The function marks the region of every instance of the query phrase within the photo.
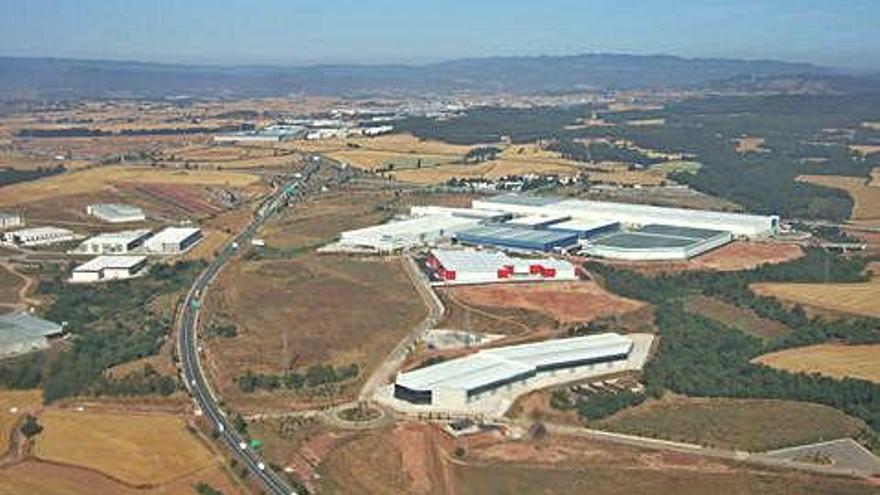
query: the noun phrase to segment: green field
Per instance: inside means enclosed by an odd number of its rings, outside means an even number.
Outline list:
[[[657,401],[650,401],[595,423],[596,427],[606,430],[711,446],[757,452],[857,435],[863,428],[862,422],[830,407],[802,402],[771,400],[714,398],[710,399],[696,399],[676,397]]]

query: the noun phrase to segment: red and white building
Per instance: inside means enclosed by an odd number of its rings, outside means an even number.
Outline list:
[[[525,281],[539,281],[576,280],[580,278],[581,272],[580,268],[566,261],[552,258],[531,259],[513,258],[504,253],[496,251],[451,249],[433,249],[427,259],[427,264],[437,276],[438,284],[449,285],[480,284]]]

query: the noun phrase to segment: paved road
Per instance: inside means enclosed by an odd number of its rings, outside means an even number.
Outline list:
[[[263,484],[269,493],[279,495],[297,494],[285,478],[267,466],[259,453],[247,447],[242,450],[244,439],[237,433],[226,415],[220,408],[200,365],[197,340],[197,330],[202,298],[206,290],[227,262],[233,257],[237,250],[234,246],[246,246],[266,220],[282,208],[290,191],[289,186],[308,180],[312,170],[306,170],[301,179],[280,187],[264,204],[250,224],[225,246],[198,277],[187,294],[177,320],[178,328],[178,342],[182,373],[186,386],[202,413],[214,426],[218,431],[220,440],[242,461],[249,472]],[[297,196],[291,196],[289,200],[294,201]],[[309,164],[311,169],[316,164]]]

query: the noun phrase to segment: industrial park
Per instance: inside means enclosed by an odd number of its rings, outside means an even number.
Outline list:
[[[607,5],[556,2],[454,5],[330,3],[65,2],[9,2],[0,21],[0,193],[0,495],[362,495],[655,495],[880,495],[880,77],[874,73],[877,17],[868,5],[794,7],[787,5]]]

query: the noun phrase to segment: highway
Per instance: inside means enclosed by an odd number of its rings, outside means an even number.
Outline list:
[[[182,375],[186,386],[202,413],[215,427],[221,440],[235,456],[239,458],[248,470],[271,494],[288,495],[297,493],[283,476],[270,468],[257,452],[248,446],[241,448],[244,441],[220,407],[201,368],[197,340],[197,332],[202,297],[205,291],[225,265],[236,253],[239,247],[247,246],[259,228],[289,200],[294,202],[297,184],[307,182],[316,165],[309,163],[302,178],[283,185],[267,200],[244,230],[226,244],[195,281],[186,296],[177,319],[178,347]]]

